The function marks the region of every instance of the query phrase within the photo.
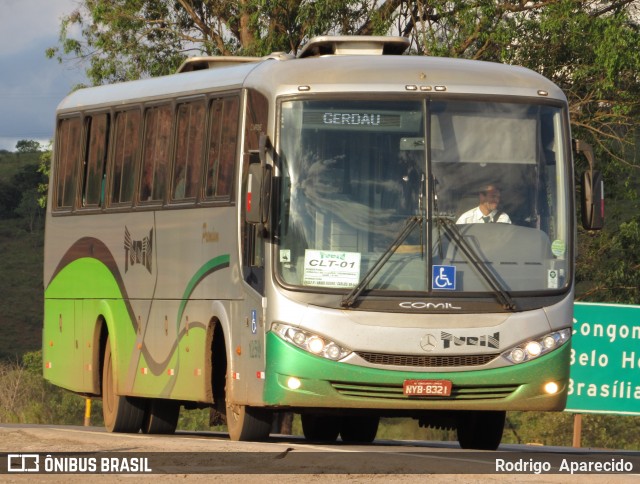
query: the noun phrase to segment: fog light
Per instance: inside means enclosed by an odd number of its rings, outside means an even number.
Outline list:
[[[287,385],[289,389],[294,390],[298,390],[301,386],[301,381],[295,377],[290,377],[287,381]]]
[[[554,382],[549,382],[545,384],[544,389],[545,392],[551,395],[557,393],[559,389],[558,383]]]

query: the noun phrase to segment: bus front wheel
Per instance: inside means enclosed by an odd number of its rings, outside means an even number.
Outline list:
[[[335,442],[340,432],[341,418],[333,415],[320,415],[305,413],[301,414],[301,421],[303,433],[306,439],[310,441],[327,442]]]
[[[236,441],[261,441],[268,439],[272,424],[272,417],[271,412],[261,408],[227,403],[226,413],[226,417],[228,432],[231,440]]]
[[[376,436],[380,420],[378,416],[345,416],[342,420],[340,430],[340,435],[343,442],[348,443],[370,443],[374,441]]]
[[[457,433],[459,444],[463,449],[496,450],[500,444],[502,437],[506,415],[506,411],[469,411],[461,413],[457,420]]]
[[[145,412],[143,400],[116,394],[115,374],[113,368],[112,356],[109,337],[107,338],[104,356],[103,372],[102,379],[102,398],[103,416],[106,429],[111,432],[136,433],[140,431],[142,425]]]

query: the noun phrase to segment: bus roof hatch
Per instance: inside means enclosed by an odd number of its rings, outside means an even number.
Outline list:
[[[312,39],[301,49],[297,56],[299,58],[329,55],[400,55],[409,47],[409,40],[404,37],[368,36],[320,36]]]
[[[269,59],[282,60],[287,60],[295,57],[291,55],[281,52],[276,52],[263,57],[229,56],[200,56],[187,58],[180,66],[177,70],[177,73],[181,73],[202,70],[233,66],[246,63],[255,63]]]
[[[186,59],[177,70],[177,73],[189,72],[193,71],[210,69],[222,67],[226,67],[245,63],[261,61],[261,59],[257,57],[211,56],[201,56],[199,57],[191,57]]]

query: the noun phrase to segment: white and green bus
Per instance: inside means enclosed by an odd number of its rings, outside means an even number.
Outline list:
[[[259,440],[268,437],[275,413],[300,413],[305,438],[320,441],[374,441],[380,417],[410,417],[422,425],[455,428],[462,447],[492,449],[500,444],[506,410],[563,410],[567,393],[574,287],[575,219],[572,145],[591,155],[587,145],[571,143],[566,97],[557,86],[528,69],[485,62],[404,55],[407,39],[380,37],[322,37],[311,40],[297,55],[274,54],[265,58],[193,58],[176,75],[78,90],[58,105],[46,225],[44,285],[43,373],[50,382],[83,395],[102,398],[105,426],[112,432],[173,433],[181,408],[208,408],[227,423],[232,440]],[[489,184],[501,191],[499,211],[511,223],[460,223],[459,216],[476,205]],[[602,224],[599,174],[591,169],[585,175],[583,221],[590,229]]]

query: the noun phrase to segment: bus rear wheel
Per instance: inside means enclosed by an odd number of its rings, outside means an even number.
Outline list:
[[[335,442],[340,432],[341,418],[331,415],[319,415],[303,413],[301,416],[301,421],[304,438],[310,441],[325,442]]]
[[[149,401],[142,425],[142,432],[146,434],[173,434],[177,426],[180,410],[180,406],[179,402],[171,400],[153,399]]]
[[[462,412],[457,421],[457,433],[459,444],[463,449],[496,450],[500,444],[502,437],[506,415],[506,411],[469,411],[467,412]]]
[[[104,423],[108,432],[136,433],[140,431],[144,416],[144,403],[142,399],[119,395],[116,392],[115,374],[113,368],[112,356],[109,337],[107,338],[104,356],[103,372],[102,379],[102,402]]]
[[[269,436],[272,424],[272,417],[271,412],[261,408],[227,403],[226,412],[226,421],[229,435],[231,440],[236,441],[259,441],[266,440]]]

